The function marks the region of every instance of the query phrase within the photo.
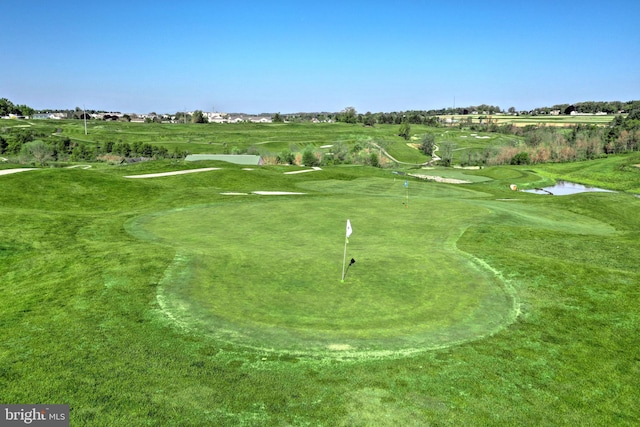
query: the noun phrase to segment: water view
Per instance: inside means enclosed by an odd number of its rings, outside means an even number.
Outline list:
[[[580,184],[564,181],[558,181],[555,185],[542,188],[533,189],[529,190],[522,190],[530,193],[542,194],[561,195],[568,195],[580,193],[585,192],[612,192],[614,191],[595,187],[591,187]]]

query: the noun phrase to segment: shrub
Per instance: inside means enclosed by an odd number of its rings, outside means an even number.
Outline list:
[[[317,159],[313,150],[311,147],[307,147],[304,151],[302,155],[302,163],[306,166],[316,166],[317,162]]]
[[[295,156],[291,151],[285,150],[278,154],[276,158],[277,159],[277,163],[282,164],[287,164],[291,165],[295,163]]]
[[[379,159],[377,153],[373,152],[372,151],[369,155],[369,162],[371,166],[375,167],[379,167],[380,165]]]
[[[513,165],[526,165],[531,163],[530,157],[528,152],[520,152],[518,153],[512,157],[510,164]]]

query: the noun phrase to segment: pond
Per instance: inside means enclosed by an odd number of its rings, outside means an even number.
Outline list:
[[[615,192],[613,191],[595,187],[591,187],[580,184],[564,181],[557,181],[555,185],[542,188],[533,189],[529,190],[522,190],[530,193],[542,194],[561,195],[568,195],[580,193],[585,192]]]

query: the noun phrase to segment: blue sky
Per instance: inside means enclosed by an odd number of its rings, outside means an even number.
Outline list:
[[[640,100],[640,4],[637,0],[611,1],[412,1],[242,1],[100,1],[28,1],[0,4],[0,25],[4,35],[0,50],[0,97],[38,109],[83,107],[108,111],[172,113],[187,110],[257,113],[335,111],[351,106],[361,113],[450,107],[486,104],[523,109],[584,101]]]

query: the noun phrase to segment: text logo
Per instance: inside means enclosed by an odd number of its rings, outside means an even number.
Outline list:
[[[57,427],[69,427],[69,405],[62,405],[58,404],[50,405],[39,404],[33,405],[22,405],[13,404],[9,405],[0,405],[0,425],[4,427],[17,426]]]

